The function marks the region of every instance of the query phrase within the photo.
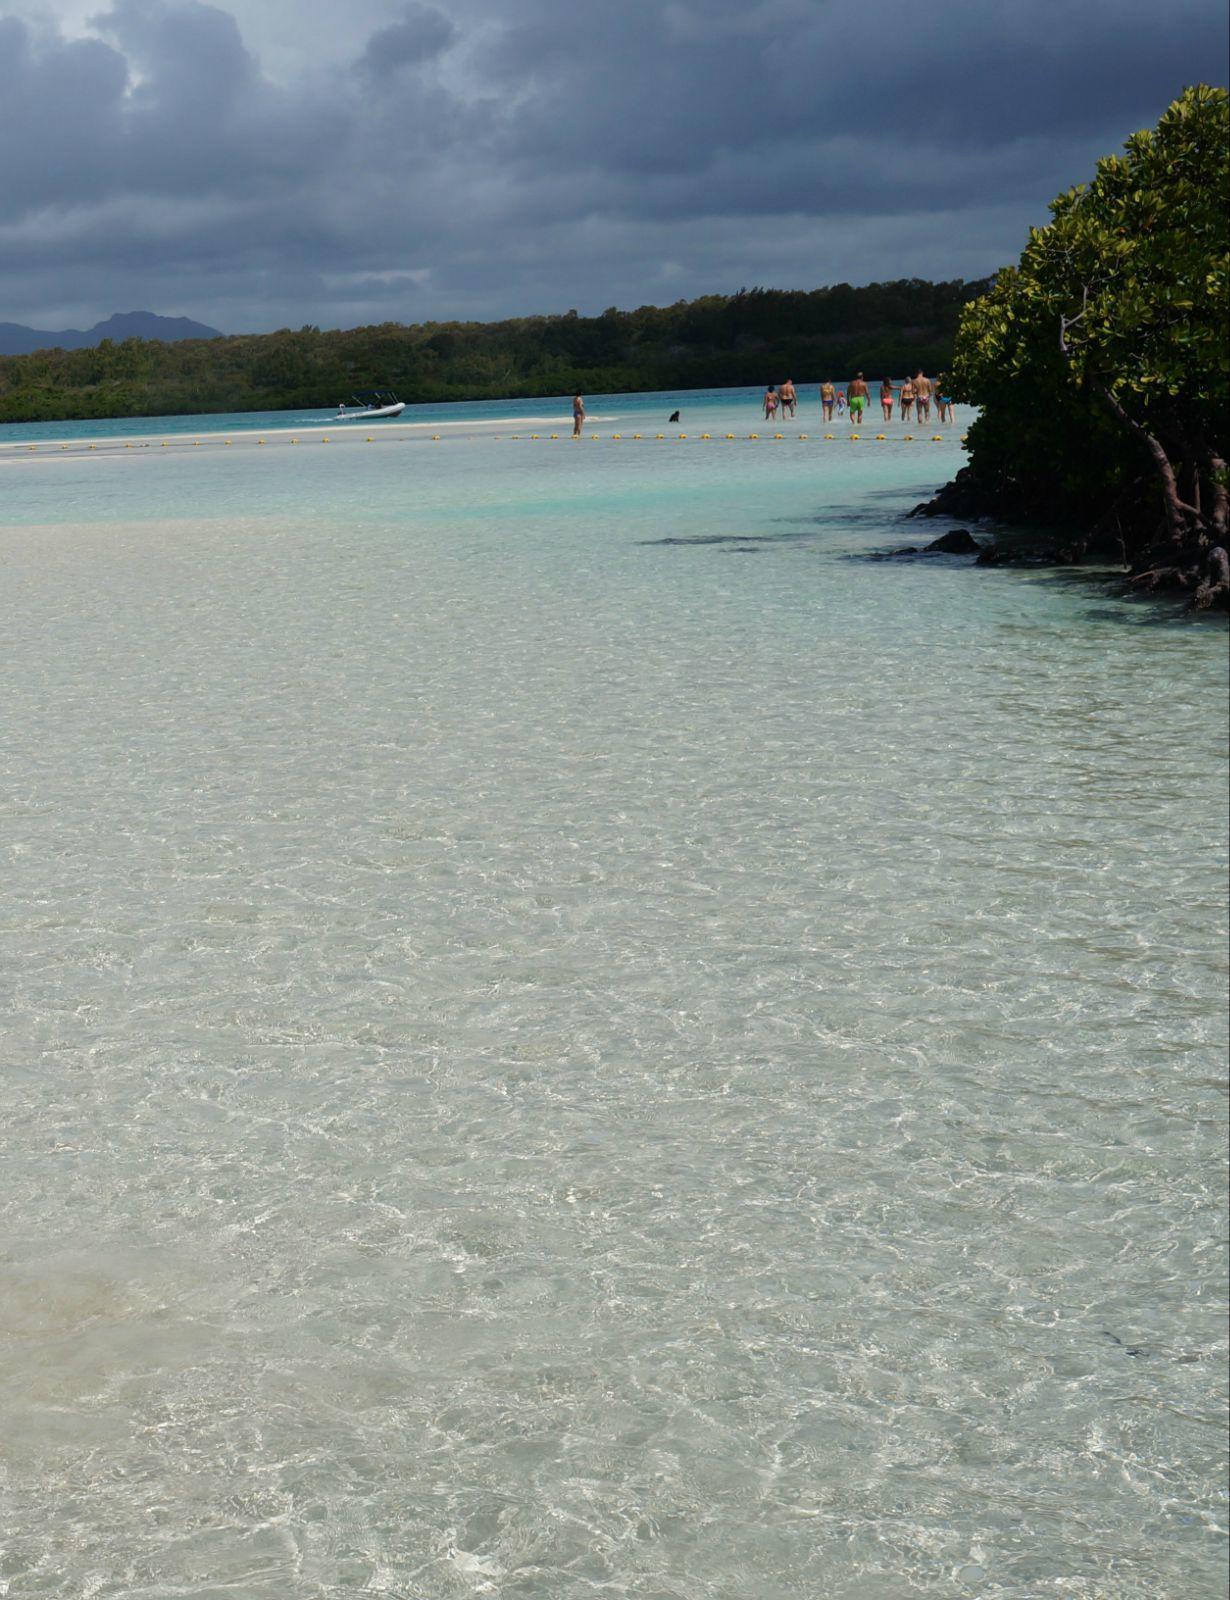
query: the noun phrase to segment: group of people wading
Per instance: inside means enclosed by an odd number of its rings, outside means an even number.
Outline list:
[[[892,421],[893,406],[899,399],[901,419],[905,422],[930,422],[933,402],[936,408],[936,422],[954,422],[953,399],[944,393],[942,380],[930,380],[920,369],[913,378],[907,378],[900,387],[899,397],[891,378],[881,380],[879,396],[884,422]],[[844,417],[848,409],[851,423],[860,423],[871,401],[871,394],[863,375],[860,371],[849,384],[848,392],[827,381],[820,385],[819,394],[824,420],[828,422]],[[799,396],[791,379],[782,384],[768,386],[763,401],[765,421],[795,417]],[[573,437],[580,437],[587,415],[583,397],[578,394],[573,397]],[[676,410],[669,420],[677,423],[681,414]]]
[[[936,422],[953,422],[953,400],[943,392],[941,381],[928,379],[920,369],[913,378],[907,378],[897,391],[891,379],[883,379],[878,393],[884,422],[892,421],[893,406],[899,399],[901,419],[906,422],[915,420],[919,423],[930,421],[934,402]],[[871,393],[863,375],[860,371],[849,384],[848,392],[827,381],[820,385],[820,400],[824,421],[843,417],[848,409],[851,422],[859,423],[871,402]],[[781,386],[769,385],[763,400],[765,421],[794,418],[799,396],[792,381],[788,379]]]

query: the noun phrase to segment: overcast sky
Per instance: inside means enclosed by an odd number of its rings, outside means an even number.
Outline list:
[[[974,278],[1015,257],[1049,199],[1161,111],[1187,82],[1226,82],[1227,26],[1225,0],[942,0],[912,5],[888,0],[488,0],[112,0],[0,1],[0,319],[47,327],[86,326],[118,309],[193,316],[227,331],[468,317],[659,303],[752,285],[803,287],[909,276]]]

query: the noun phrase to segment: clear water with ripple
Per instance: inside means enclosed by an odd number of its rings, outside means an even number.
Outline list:
[[[888,444],[521,442],[487,437],[327,450],[202,450],[0,464],[2,1123],[0,1294],[0,1595],[213,1600],[496,1597],[726,1600],[1215,1596],[1224,1578],[1224,629],[1121,603],[1060,575],[863,559],[907,538],[896,518],[958,465],[958,446],[903,443]]]

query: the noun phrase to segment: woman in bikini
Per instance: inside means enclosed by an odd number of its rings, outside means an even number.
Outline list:
[[[907,377],[903,384],[900,396],[901,419],[908,424],[911,420],[911,413],[915,396],[913,380]]]
[[[766,421],[770,421],[775,418],[778,406],[778,396],[775,386],[769,386],[764,397],[764,416]]]
[[[583,399],[579,394],[574,396],[573,407],[574,426],[573,431],[573,437],[579,437],[585,421],[586,413]]]
[[[882,408],[883,421],[887,422],[891,421],[894,398],[894,392],[891,379],[886,377],[882,381],[880,389],[880,401]]]
[[[836,400],[835,386],[830,382],[826,382],[821,385],[820,394],[822,407],[823,419],[828,422],[833,421],[833,411]]]

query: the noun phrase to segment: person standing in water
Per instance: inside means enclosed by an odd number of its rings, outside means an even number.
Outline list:
[[[573,436],[575,438],[580,436],[586,417],[585,405],[582,396],[576,394],[573,401],[573,417],[574,421]]]
[[[908,424],[911,420],[911,414],[915,397],[914,380],[908,377],[903,382],[900,398],[900,408],[902,420]]]
[[[915,375],[914,384],[917,420],[919,424],[929,420],[932,385],[920,369]]]
[[[770,385],[766,391],[763,403],[765,421],[771,421],[776,417],[779,401],[775,386]]]
[[[820,391],[823,419],[828,422],[832,422],[834,406],[836,402],[836,394],[835,387],[832,382],[826,381],[821,386]]]
[[[894,392],[892,382],[890,378],[885,377],[882,381],[880,389],[880,400],[882,408],[883,421],[887,422],[891,421],[894,398]]]
[[[861,423],[864,411],[869,401],[869,390],[861,372],[859,372],[849,386],[849,400],[850,418],[853,425]]]
[[[797,402],[797,394],[792,379],[788,378],[780,390],[780,400],[783,419],[788,415],[793,419]]]

